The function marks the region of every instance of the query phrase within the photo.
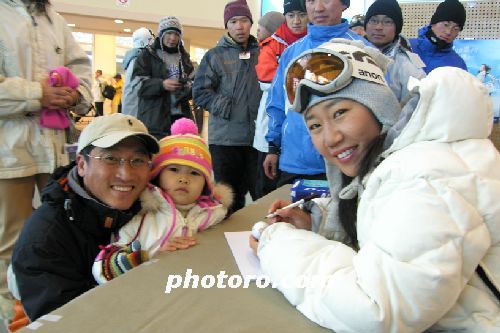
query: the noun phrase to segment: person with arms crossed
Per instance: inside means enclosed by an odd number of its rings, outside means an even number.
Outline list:
[[[206,109],[210,113],[208,122],[208,137],[209,149],[212,156],[215,180],[230,185],[234,192],[234,203],[230,213],[236,211],[245,206],[245,196],[248,191],[255,200],[255,190],[257,163],[257,150],[252,147],[255,130],[255,123],[261,94],[255,69],[257,63],[259,50],[256,38],[249,33],[253,23],[251,12],[245,0],[236,0],[226,4],[224,11],[224,21],[226,32],[218,42],[216,47],[211,49],[204,55],[196,74],[193,87],[193,95],[195,104]]]

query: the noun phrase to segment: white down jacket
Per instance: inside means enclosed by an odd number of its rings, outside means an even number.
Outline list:
[[[41,80],[48,77],[49,70],[59,66],[66,66],[81,80],[78,90],[82,96],[82,109],[92,100],[90,92],[91,72],[90,60],[74,39],[64,19],[48,6],[47,14],[51,21],[43,14],[30,14],[21,0],[0,0],[0,157],[0,179],[25,177],[40,173],[51,173],[55,168],[68,162],[67,156],[64,152],[65,134],[63,130],[43,129],[38,126],[41,107],[40,100],[42,96]]]
[[[488,138],[492,125],[492,104],[487,92],[478,80],[466,72],[456,68],[445,67],[434,70],[426,79],[416,82],[421,95],[418,105],[407,124],[385,154],[385,159],[366,180],[364,191],[359,201],[357,229],[360,248],[358,252],[339,242],[327,239],[310,231],[298,230],[289,224],[277,223],[267,228],[261,236],[258,252],[263,271],[275,282],[284,281],[278,288],[293,305],[311,320],[338,333],[345,332],[395,333],[414,332],[500,332],[500,304],[476,273],[476,268],[480,262],[491,279],[499,287],[500,273],[500,155]],[[328,277],[327,283],[309,283],[304,289],[293,279],[306,276],[319,280]]]

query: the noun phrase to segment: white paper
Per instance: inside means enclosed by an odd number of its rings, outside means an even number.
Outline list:
[[[248,279],[252,280],[256,280],[256,278],[263,275],[260,266],[260,262],[258,258],[254,255],[252,250],[249,245],[249,236],[251,235],[251,231],[243,231],[241,232],[224,232],[225,236],[240,271],[241,276]]]

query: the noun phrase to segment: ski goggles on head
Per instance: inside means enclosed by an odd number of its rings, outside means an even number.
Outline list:
[[[349,85],[354,78],[373,82],[378,84],[387,85],[382,70],[371,57],[368,51],[353,45],[331,42],[324,44],[319,48],[306,51],[290,62],[286,70],[285,85],[289,103],[295,111],[301,113],[305,111],[310,101],[311,95],[320,96],[324,96],[331,95]]]
[[[289,103],[296,112],[302,113],[307,108],[311,95],[325,96],[343,88],[352,82],[352,65],[345,55],[328,49],[312,49],[302,54],[290,63],[286,70],[285,85]]]

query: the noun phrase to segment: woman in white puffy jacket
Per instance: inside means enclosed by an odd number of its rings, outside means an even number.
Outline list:
[[[359,45],[349,45],[342,41],[331,41],[292,62],[287,72],[287,91],[296,111],[303,113],[314,144],[326,161],[332,198],[317,200],[307,208],[279,210],[273,224],[264,230],[259,241],[251,237],[250,243],[259,257],[263,271],[293,305],[311,320],[336,332],[500,332],[500,303],[498,291],[500,275],[500,154],[488,138],[492,127],[492,103],[484,86],[474,77],[461,69],[446,67],[437,69],[420,81],[411,79],[409,84],[415,95],[400,113],[399,104],[383,81],[384,57],[377,52]],[[271,208],[272,212],[284,206],[286,202],[278,200]]]

